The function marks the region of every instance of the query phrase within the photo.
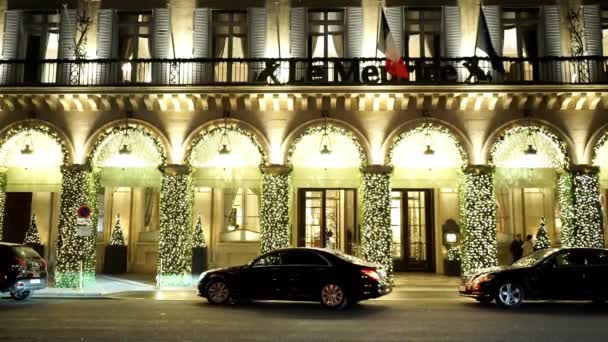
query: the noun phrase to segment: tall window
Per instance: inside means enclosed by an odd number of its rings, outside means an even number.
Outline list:
[[[151,13],[125,12],[118,12],[118,36],[117,57],[124,61],[140,59],[147,59],[151,58],[150,49]],[[151,72],[150,67],[144,64],[138,63],[125,62],[122,66],[122,80],[125,82],[151,82]]]
[[[505,8],[502,13],[503,31],[503,56],[535,59],[540,55],[539,48],[539,9],[535,8],[514,9],[510,8]],[[512,80],[527,80],[538,79],[538,68],[534,68],[534,62],[528,62],[521,63],[512,63],[507,71],[508,77]]]
[[[227,11],[219,10],[212,13],[212,41],[213,57],[231,59],[245,58],[248,56],[247,35],[247,11]],[[215,81],[222,82],[233,81],[231,82],[247,81],[248,75],[247,64],[240,62],[228,61],[218,63],[214,69],[214,73]]]
[[[259,241],[259,189],[245,188],[226,188],[224,191],[224,201],[223,205],[224,211],[224,222],[221,241]]]
[[[344,23],[345,19],[343,10],[336,9],[330,10],[309,10],[308,15],[308,56],[315,58],[339,58],[344,57]]]
[[[24,69],[24,82],[34,82],[41,81],[45,83],[54,83],[56,74],[56,63],[45,63],[43,66],[36,62],[43,59],[50,60],[58,59],[59,19],[59,13],[30,12],[24,15],[24,30],[23,43],[21,54],[25,60],[35,62]]]
[[[442,46],[441,32],[442,30],[442,13],[441,8],[412,8],[406,7],[404,10],[404,24],[405,56],[411,58],[432,58],[441,56]]]
[[[602,48],[603,56],[608,56],[608,9],[604,8],[601,11],[601,19],[602,41]]]

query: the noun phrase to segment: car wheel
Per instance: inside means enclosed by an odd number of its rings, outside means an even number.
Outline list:
[[[516,283],[506,282],[499,285],[495,299],[498,306],[507,308],[518,307],[523,302],[524,298],[524,291],[522,286]]]
[[[10,292],[11,297],[16,300],[20,301],[25,300],[31,297],[32,293],[32,291],[30,290],[22,290],[18,291]]]
[[[209,284],[207,285],[206,290],[206,297],[208,301],[212,304],[217,305],[224,304],[228,302],[230,298],[230,290],[227,283],[224,280],[218,279],[216,280],[211,280]]]
[[[346,308],[348,305],[348,298],[344,290],[339,284],[329,283],[322,288],[321,293],[321,304],[328,308],[340,310]]]

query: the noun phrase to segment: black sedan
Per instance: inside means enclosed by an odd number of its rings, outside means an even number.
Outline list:
[[[537,251],[519,260],[512,265],[482,270],[473,276],[460,287],[461,295],[472,297],[481,302],[490,302],[494,299],[500,307],[517,307],[525,300],[591,300],[598,303],[604,303],[608,298],[608,249],[584,248],[557,248]]]
[[[311,248],[288,248],[273,251],[260,256],[246,265],[207,271],[201,274],[198,285],[198,295],[206,298],[210,303],[215,304],[253,300],[277,300],[320,301],[323,306],[330,308],[341,309],[361,300],[380,297],[391,292],[391,285],[386,281],[384,271],[378,266],[334,250]]]
[[[19,300],[23,300],[29,298],[32,294],[34,290],[39,290],[45,288],[47,284],[47,273],[46,262],[35,250],[28,246],[4,242],[0,242],[0,292],[9,292],[12,298]]]

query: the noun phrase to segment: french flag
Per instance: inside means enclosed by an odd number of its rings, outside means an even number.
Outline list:
[[[384,11],[383,9],[381,12],[381,19],[377,41],[377,49],[384,54],[386,59],[385,62],[385,70],[392,76],[407,80],[409,79],[409,72],[407,66],[398,50],[390,30]]]

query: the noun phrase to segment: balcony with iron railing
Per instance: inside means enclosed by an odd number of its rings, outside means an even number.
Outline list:
[[[89,60],[0,60],[0,87],[29,86],[47,87],[54,86],[142,86],[253,85],[377,85],[384,84],[401,85],[424,84],[450,85],[459,84],[608,84],[608,58],[596,56],[581,57],[499,58],[506,72],[495,71],[489,58],[462,58],[409,59],[405,62],[409,72],[408,77],[396,78],[384,71],[385,60],[381,58],[283,59],[170,59],[113,60],[105,59]]]

